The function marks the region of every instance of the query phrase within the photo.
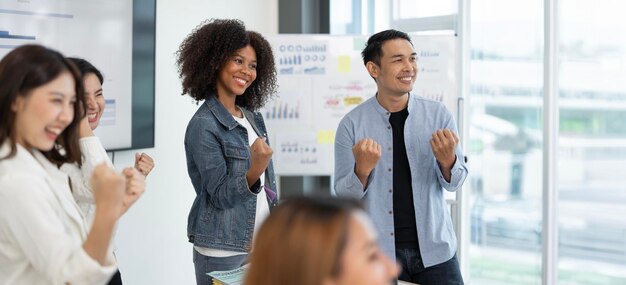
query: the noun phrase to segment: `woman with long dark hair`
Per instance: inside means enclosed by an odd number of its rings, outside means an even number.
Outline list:
[[[64,163],[82,164],[81,153],[78,144],[78,128],[86,107],[82,95],[83,89],[80,74],[74,65],[56,51],[37,45],[26,45],[14,49],[0,61],[0,266],[0,284],[106,284],[116,270],[115,262],[108,249],[115,223],[140,196],[144,190],[144,179],[135,169],[125,169],[121,175],[103,164],[96,167],[91,180],[95,199],[96,209],[93,225],[88,228],[72,195],[68,176],[58,169]]]

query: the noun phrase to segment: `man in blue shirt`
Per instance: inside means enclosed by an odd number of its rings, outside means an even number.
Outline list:
[[[407,34],[396,30],[387,30],[371,36],[362,54],[366,68],[377,84],[377,94],[354,109],[343,118],[337,129],[335,145],[335,192],[340,196],[362,199],[380,234],[381,246],[386,254],[396,257],[403,269],[398,279],[421,284],[463,284],[456,253],[457,244],[449,212],[443,196],[443,189],[456,192],[462,185],[468,172],[464,162],[453,117],[442,103],[410,94],[417,74],[417,55]]]

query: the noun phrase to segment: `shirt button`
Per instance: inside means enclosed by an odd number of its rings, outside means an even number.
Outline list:
[[[389,168],[388,171],[391,172],[392,170],[392,168]]]
[[[389,129],[391,129],[391,126],[386,127]]]
[[[392,147],[389,147],[388,150],[391,151],[392,149]]]
[[[392,193],[392,189],[389,189],[388,192],[391,193]]]
[[[390,112],[386,112],[386,115],[390,115]]]
[[[387,212],[390,214],[392,214],[392,211]]]
[[[392,236],[394,236],[394,233],[392,232],[389,234]]]

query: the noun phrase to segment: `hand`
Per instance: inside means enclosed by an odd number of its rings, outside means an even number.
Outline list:
[[[97,210],[102,213],[106,213],[110,217],[117,219],[123,214],[124,210],[123,204],[126,181],[124,176],[115,172],[113,169],[103,162],[95,167],[91,179],[91,183]]]
[[[86,116],[80,121],[79,130],[79,138],[94,136],[93,130],[92,130],[90,124],[89,126],[88,117]]]
[[[250,166],[250,170],[261,173],[265,171],[272,157],[273,151],[270,147],[266,142],[266,138],[257,138],[254,142],[250,147],[250,158],[251,162]]]
[[[139,198],[143,194],[145,190],[145,176],[136,169],[135,168],[127,167],[122,172],[126,179],[125,192],[123,203],[124,209],[125,213]]]
[[[352,150],[355,160],[355,173],[360,179],[364,177],[367,181],[367,178],[375,167],[381,156],[381,146],[375,141],[372,139],[366,138],[359,141],[354,145]]]
[[[431,147],[436,158],[442,168],[451,168],[456,160],[456,155],[455,150],[457,145],[459,141],[458,136],[448,129],[439,129],[433,133],[432,137],[430,141]]]
[[[155,166],[153,159],[148,155],[145,153],[136,153],[135,158],[135,162],[134,166],[142,175],[147,176]]]

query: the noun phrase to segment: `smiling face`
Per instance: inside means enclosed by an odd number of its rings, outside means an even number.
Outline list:
[[[257,60],[255,51],[249,44],[247,46],[235,52],[222,67],[216,84],[218,97],[221,96],[233,96],[242,95],[245,91],[252,83],[256,78],[256,70]]]
[[[417,56],[410,42],[404,39],[393,39],[383,43],[382,48],[382,55],[380,59],[380,65],[370,61],[367,65],[368,70],[371,76],[375,78],[378,86],[378,93],[384,96],[388,95],[393,96],[402,96],[411,91],[415,82],[417,73]]]
[[[382,252],[377,242],[377,235],[373,225],[365,213],[361,211],[358,211],[353,214],[348,229],[348,239],[344,253],[341,259],[341,272],[339,276],[325,281],[325,285],[349,285],[353,284],[368,285],[389,285],[399,275],[399,267]]]
[[[85,99],[87,106],[87,116],[90,127],[92,130],[96,129],[99,124],[101,118],[105,107],[105,100],[103,96],[102,84],[100,82],[97,76],[93,73],[88,73],[83,77],[85,92]]]
[[[44,85],[34,89],[25,96],[18,96],[11,106],[12,111],[16,114],[15,120],[16,140],[17,143],[28,149],[34,148],[43,151],[51,150],[54,145],[57,138],[74,119],[74,105],[76,101],[75,87],[75,83],[71,74],[67,72],[63,72],[58,77]]]

